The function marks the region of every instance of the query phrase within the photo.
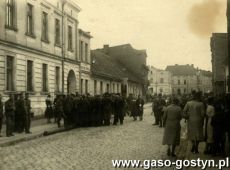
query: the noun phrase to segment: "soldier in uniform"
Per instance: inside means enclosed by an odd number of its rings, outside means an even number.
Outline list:
[[[164,112],[164,107],[165,109],[166,104],[165,100],[162,98],[162,94],[159,94],[158,97],[158,103],[157,112],[159,113],[157,113],[159,117],[159,127],[163,127],[163,120],[162,120]]]
[[[61,118],[64,116],[63,105],[63,96],[61,95],[57,95],[55,103],[55,108],[57,120],[58,127],[61,127],[61,123],[59,122],[61,122]]]
[[[117,125],[117,124],[119,120],[121,125],[123,124],[124,116],[124,105],[125,105],[124,101],[120,95],[118,94],[117,94],[114,105],[115,112],[113,125]]]
[[[138,95],[138,99],[136,101],[137,113],[139,114],[137,114],[139,117],[140,121],[144,120],[143,119],[143,112],[144,100],[140,97],[142,96]]]
[[[2,127],[3,119],[3,107],[2,96],[0,93],[0,137],[2,137],[1,134]]]
[[[103,107],[102,105],[103,111],[102,110],[103,114],[102,112],[103,115],[103,119],[104,125],[108,126],[109,125],[110,125],[111,114],[112,110],[112,103],[109,93],[106,93],[103,98],[102,101],[102,103]]]
[[[25,99],[25,106],[26,110],[25,121],[25,132],[28,133],[32,133],[30,132],[31,120],[31,102],[29,98],[29,94],[27,93],[26,92]]]
[[[52,102],[51,95],[49,94],[46,99],[45,101],[46,103],[45,117],[47,118],[47,123],[51,123],[51,118],[53,117],[53,113]]]
[[[10,94],[9,98],[5,103],[5,108],[6,124],[6,135],[7,137],[14,136],[13,133],[13,122],[15,111],[14,96],[13,94]]]

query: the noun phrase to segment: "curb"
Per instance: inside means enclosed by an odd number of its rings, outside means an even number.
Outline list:
[[[72,127],[71,129],[69,128],[67,129],[63,127],[61,128],[52,130],[36,133],[38,134],[33,134],[23,137],[9,141],[4,142],[0,143],[0,147],[5,147],[15,145],[19,143],[32,140],[42,137],[58,133],[67,131],[73,129]]]

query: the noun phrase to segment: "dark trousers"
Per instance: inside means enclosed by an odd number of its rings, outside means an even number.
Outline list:
[[[14,121],[13,116],[7,116],[6,119],[6,136],[11,136],[13,132],[14,128]]]
[[[115,126],[118,122],[119,120],[121,125],[122,123],[123,125],[123,121],[124,117],[122,113],[115,113],[114,118],[114,122],[113,123]]]
[[[3,117],[0,117],[0,135],[1,133],[3,120]]]

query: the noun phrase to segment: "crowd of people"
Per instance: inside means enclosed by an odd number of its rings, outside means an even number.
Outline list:
[[[23,133],[21,132],[30,133],[31,111],[31,102],[29,98],[29,94],[22,93],[20,94],[15,94],[17,95],[11,94],[10,93],[9,98],[4,104],[2,101],[2,97],[0,94],[0,138],[1,136],[1,131],[3,122],[4,114],[5,114],[6,131],[6,135],[7,137],[14,136],[13,132]]]
[[[64,128],[86,127],[95,126],[109,126],[110,124],[117,125],[118,123],[122,125],[125,115],[132,116],[136,121],[138,116],[142,121],[143,117],[143,109],[144,101],[139,95],[137,99],[130,94],[129,98],[124,97],[119,94],[112,94],[106,93],[103,95],[94,96],[86,95],[80,95],[77,93],[75,94],[57,94],[54,99],[49,94],[45,100],[46,108],[44,113],[47,123],[57,123],[58,127],[61,127],[61,121],[64,121]],[[31,103],[29,98],[29,94],[24,93],[20,93],[19,95],[10,94],[8,100],[4,103],[2,102],[2,98],[0,94],[0,135],[1,137],[1,132],[4,114],[5,115],[6,129],[6,136],[8,137],[13,136],[13,132],[23,133],[21,132],[30,133],[30,124],[33,113],[31,113]]]
[[[152,112],[153,111],[155,118],[155,123],[152,125],[159,125],[159,127],[165,127],[164,131],[163,144],[168,145],[167,154],[169,156],[175,156],[175,150],[176,146],[180,144],[181,119],[184,119],[187,124],[187,135],[192,144],[191,153],[199,153],[199,142],[206,142],[204,154],[209,154],[215,156],[226,156],[226,152],[225,143],[227,140],[230,144],[230,115],[229,110],[230,96],[229,94],[218,96],[213,96],[213,94],[204,94],[204,95],[200,92],[193,91],[191,95],[177,96],[164,96],[163,98],[161,94],[153,96]]]

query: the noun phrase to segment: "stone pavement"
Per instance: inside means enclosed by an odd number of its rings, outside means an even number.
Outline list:
[[[5,134],[6,128],[4,124],[1,135],[4,137],[0,137],[0,147],[12,145],[23,141],[27,141],[30,140],[43,136],[44,131],[53,131],[58,130],[57,125],[56,123],[52,123],[48,124],[45,122],[48,120],[44,119],[39,119],[31,122],[31,130],[29,131],[33,132],[31,134],[19,133],[14,133],[14,136],[10,137],[6,137],[6,132]],[[63,129],[65,128],[62,128],[59,130]]]
[[[152,126],[154,116],[150,115],[151,109],[150,104],[145,110],[144,120],[134,122],[131,117],[126,117],[123,125],[102,127],[84,128],[78,128],[64,133],[60,133],[53,135],[19,143],[16,145],[5,147],[0,147],[0,170],[24,170],[26,169],[31,170],[75,170],[108,170],[113,169],[111,160],[118,159],[138,160],[166,159],[166,146],[162,146],[163,128]]]

